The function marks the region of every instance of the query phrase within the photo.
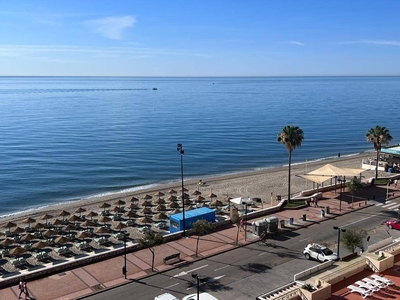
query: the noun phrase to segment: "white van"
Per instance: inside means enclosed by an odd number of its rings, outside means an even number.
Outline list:
[[[154,300],[180,300],[174,296],[173,295],[168,293],[165,293],[161,295],[155,297]]]
[[[219,300],[210,294],[206,293],[200,293],[199,296],[199,300]],[[192,295],[185,296],[182,300],[197,300],[197,294],[190,294]]]

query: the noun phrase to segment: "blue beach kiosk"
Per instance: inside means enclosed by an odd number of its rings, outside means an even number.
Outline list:
[[[206,207],[202,207],[202,208],[195,209],[187,211],[185,211],[185,229],[187,230],[191,228],[193,223],[201,219],[211,222],[215,222],[215,210]],[[170,233],[178,232],[182,230],[183,230],[183,213],[176,213],[178,214],[171,215],[170,218]]]

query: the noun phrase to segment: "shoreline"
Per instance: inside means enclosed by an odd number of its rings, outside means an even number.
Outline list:
[[[198,189],[202,192],[203,197],[207,198],[211,192],[217,195],[219,200],[223,200],[229,196],[233,198],[238,197],[257,197],[261,198],[266,206],[271,205],[271,192],[275,198],[275,195],[280,194],[285,198],[287,194],[287,181],[288,169],[287,165],[215,176],[204,177],[202,178],[206,185],[198,188],[197,184],[198,179],[189,179],[184,181],[184,186],[189,190],[189,194]],[[105,202],[114,202],[120,199],[128,201],[133,195],[140,199],[143,195],[148,194],[152,195],[158,191],[166,192],[172,188],[177,190],[179,196],[179,191],[181,187],[181,181],[147,185],[134,191],[123,191],[108,195],[92,196],[85,198],[72,201],[64,202],[8,215],[0,218],[0,226],[3,227],[6,222],[11,221],[19,223],[24,219],[28,217],[36,218],[40,222],[40,216],[47,213],[57,216],[59,211],[66,210],[74,213],[75,209],[80,207],[84,208],[88,211],[100,211],[99,205]],[[293,196],[304,190],[312,188],[312,183],[295,175],[303,174],[328,163],[341,167],[356,168],[361,168],[361,160],[370,156],[374,153],[371,151],[346,156],[345,154],[340,158],[333,158],[321,159],[292,164],[291,192]],[[373,177],[374,171],[366,170],[361,174],[365,177]]]

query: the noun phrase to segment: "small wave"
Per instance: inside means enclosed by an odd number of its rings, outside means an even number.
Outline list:
[[[143,190],[152,188],[160,185],[160,183],[153,183],[155,184],[150,184],[138,186],[133,187],[124,189],[117,191],[113,191],[95,194],[85,198],[86,199],[90,199],[102,197],[107,196],[117,195],[125,193],[135,192]]]
[[[134,88],[130,89],[41,89],[19,90],[0,90],[0,94],[29,94],[34,93],[32,94],[39,93],[63,93],[90,92],[106,92],[127,91],[137,91],[152,90],[149,88]]]

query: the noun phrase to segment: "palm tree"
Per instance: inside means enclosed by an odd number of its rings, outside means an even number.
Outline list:
[[[290,198],[291,178],[291,162],[292,154],[293,150],[297,147],[300,147],[304,138],[304,134],[302,130],[297,126],[285,126],[279,134],[278,133],[277,141],[281,143],[285,146],[289,153],[288,174],[288,202],[290,202]]]
[[[370,128],[366,134],[366,140],[374,144],[374,149],[376,150],[377,154],[376,160],[375,175],[375,179],[379,178],[378,177],[379,152],[380,152],[382,145],[388,145],[391,140],[392,140],[392,136],[390,135],[389,131],[386,127],[382,127],[377,125],[375,128]]]

